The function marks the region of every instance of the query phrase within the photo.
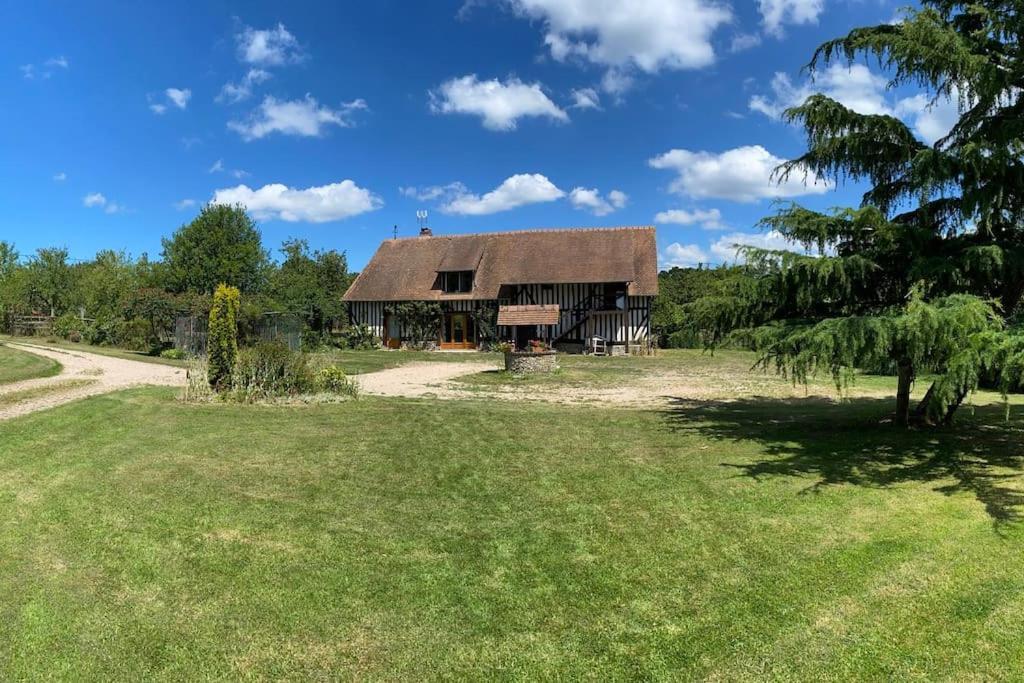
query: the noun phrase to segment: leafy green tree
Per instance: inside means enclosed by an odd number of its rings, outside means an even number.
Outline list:
[[[209,294],[221,283],[231,285],[248,294],[260,291],[264,286],[269,266],[269,258],[261,243],[261,236],[256,224],[242,206],[232,206],[211,204],[202,208],[200,215],[187,225],[181,227],[171,238],[163,240],[163,265],[159,270],[167,289],[175,294],[187,292]]]
[[[73,274],[68,261],[68,250],[63,248],[41,248],[28,263],[28,277],[31,300],[31,305],[52,316],[56,316],[67,312],[72,295]]]
[[[222,284],[215,289],[209,317],[207,348],[208,370],[208,377],[211,387],[218,391],[224,390],[229,384],[238,352],[238,335],[237,318],[240,305],[240,293],[238,288]]]
[[[316,331],[323,331],[330,320],[343,317],[345,309],[342,297],[353,278],[348,271],[346,255],[334,250],[311,252],[307,241],[298,239],[284,241],[281,249],[284,259],[280,266],[270,277],[270,295],[286,311],[303,314],[309,327]]]
[[[104,250],[97,253],[93,261],[77,266],[79,270],[76,297],[77,301],[84,309],[88,317],[100,319],[111,319],[121,316],[134,294],[141,286],[137,266],[125,253],[111,250]]]
[[[0,240],[0,280],[2,280],[10,275],[19,266],[20,256],[16,249],[14,244],[9,242]]]
[[[716,338],[741,337],[761,351],[763,361],[799,379],[818,369],[828,369],[840,382],[856,368],[887,362],[898,372],[896,422],[907,425],[914,415],[926,422],[947,421],[983,375],[998,375],[1001,387],[1019,382],[1021,338],[1006,332],[1004,318],[1019,309],[1024,283],[1024,233],[1021,229],[1024,173],[1021,81],[1024,65],[1018,42],[1024,22],[1017,3],[1000,0],[969,2],[924,0],[920,10],[909,10],[901,23],[857,29],[818,48],[808,68],[813,70],[839,59],[873,58],[892,73],[892,85],[917,84],[941,97],[959,97],[963,111],[951,133],[932,145],[918,139],[904,123],[889,115],[862,115],[819,93],[785,114],[806,131],[809,151],[778,169],[780,178],[808,172],[830,179],[862,181],[869,185],[861,208],[825,214],[790,205],[764,221],[764,225],[825,255],[816,258],[750,248],[743,250],[750,264],[747,282],[732,295],[695,303],[690,310]],[[925,373],[937,375],[917,409],[911,414],[910,391],[916,377]]]
[[[130,294],[127,299],[125,308],[127,315],[131,318],[145,320],[148,328],[147,346],[151,352],[155,353],[161,350],[164,338],[169,335],[180,307],[173,296],[162,290],[154,288],[140,288]]]
[[[0,330],[8,332],[11,322],[11,317],[24,308],[27,302],[27,286],[25,269],[20,263],[20,256],[13,244],[5,241],[0,241]]]
[[[701,333],[695,322],[686,312],[686,306],[703,297],[709,297],[714,293],[731,291],[737,278],[742,276],[743,269],[739,267],[722,266],[717,268],[684,268],[674,267],[659,273],[659,294],[653,305],[651,327],[659,346],[666,348],[700,348],[703,344]]]

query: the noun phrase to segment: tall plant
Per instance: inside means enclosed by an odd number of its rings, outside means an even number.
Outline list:
[[[1024,283],[1024,177],[1024,54],[1018,49],[1024,23],[1018,2],[1006,0],[922,0],[920,10],[909,10],[901,22],[857,29],[818,48],[808,68],[868,56],[892,71],[892,85],[916,84],[931,90],[937,98],[957,98],[963,112],[949,134],[932,145],[919,140],[908,126],[892,116],[860,114],[821,93],[786,112],[788,121],[802,125],[807,135],[808,152],[779,168],[779,177],[807,173],[837,181],[849,179],[868,183],[861,207],[827,214],[788,205],[762,225],[824,254],[817,258],[760,249],[745,249],[748,278],[732,292],[694,302],[688,309],[716,339],[740,335],[762,353],[762,361],[800,379],[818,369],[828,369],[840,382],[856,368],[888,362],[898,370],[897,423],[948,421],[982,376],[997,376],[1002,387],[1018,384],[1024,339],[1007,332],[1004,319],[1020,310]],[[912,411],[909,394],[916,379],[925,374],[936,375],[919,407]]]
[[[232,371],[238,354],[238,341],[237,317],[240,306],[240,293],[238,288],[222,284],[215,291],[209,317],[208,336],[208,376],[211,387],[219,391],[230,387]]]

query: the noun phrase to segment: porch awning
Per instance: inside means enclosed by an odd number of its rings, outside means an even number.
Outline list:
[[[558,325],[560,317],[560,306],[556,304],[535,305],[513,305],[499,306],[498,317],[498,326],[551,325]]]

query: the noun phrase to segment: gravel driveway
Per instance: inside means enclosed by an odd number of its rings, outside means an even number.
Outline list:
[[[354,376],[363,392],[374,395],[412,397],[433,396],[440,398],[460,398],[479,394],[455,387],[448,382],[459,376],[496,369],[495,363],[459,362],[416,362],[385,370]]]
[[[143,385],[181,386],[185,383],[186,369],[157,364],[117,358],[75,350],[67,350],[40,345],[8,342],[9,347],[55,360],[63,366],[62,372],[56,376],[29,380],[0,386],[0,421],[56,406],[82,398]],[[23,400],[13,394],[24,396]]]

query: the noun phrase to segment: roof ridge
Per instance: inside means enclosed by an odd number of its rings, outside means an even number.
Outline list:
[[[392,241],[413,240],[448,239],[462,237],[478,237],[512,235],[529,234],[535,234],[539,233],[546,234],[563,233],[632,231],[655,230],[655,225],[635,225],[627,226],[590,227],[585,226],[573,227],[541,227],[517,230],[498,231],[490,232],[462,233],[424,236],[418,235],[406,237],[393,238]]]

